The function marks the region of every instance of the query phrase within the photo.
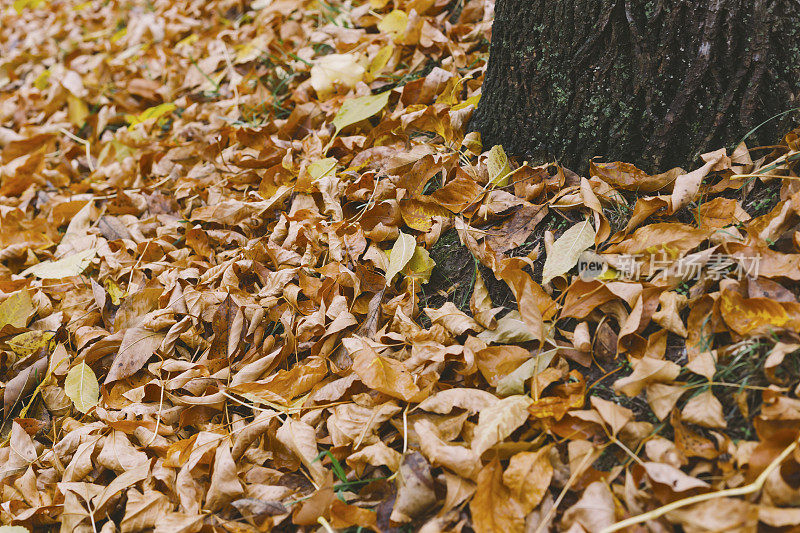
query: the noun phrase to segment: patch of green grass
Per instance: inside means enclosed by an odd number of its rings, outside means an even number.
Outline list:
[[[290,96],[289,87],[293,80],[300,75],[291,66],[291,61],[294,60],[309,64],[309,62],[292,53],[283,54],[283,58],[267,52],[261,56],[260,61],[262,67],[266,68],[266,73],[259,76],[258,81],[272,95],[271,112],[273,117],[279,119],[288,117],[291,113],[291,107],[286,105],[286,101]],[[268,113],[260,119],[262,123],[270,118]],[[262,103],[262,107],[267,108]]]
[[[430,281],[423,289],[421,306],[425,306],[437,308],[449,300],[463,311],[468,312],[469,300],[473,291],[476,278],[476,269],[477,261],[460,241],[456,230],[452,229],[443,234],[437,242],[430,249],[431,258],[436,262]],[[421,320],[426,321],[426,317],[422,315]]]

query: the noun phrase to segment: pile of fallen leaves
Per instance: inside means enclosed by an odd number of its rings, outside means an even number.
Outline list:
[[[650,175],[624,162],[593,162],[586,177],[556,165],[509,161],[501,147],[484,147],[466,125],[478,101],[494,7],[492,0],[373,0],[366,2],[275,0],[114,1],[18,0],[0,6],[0,378],[4,384],[0,487],[0,528],[57,529],[67,532],[334,530],[343,531],[615,531],[795,530],[800,522],[800,398],[800,302],[800,186],[792,170],[800,145],[794,132],[778,146],[707,153],[698,169]]]

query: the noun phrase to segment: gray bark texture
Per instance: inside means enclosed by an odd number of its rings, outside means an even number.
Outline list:
[[[585,170],[594,155],[605,161],[625,160],[651,172],[677,165],[690,167],[698,154],[724,146],[731,147],[754,127],[773,116],[800,104],[800,0],[497,0],[489,62],[480,102],[471,126],[481,132],[485,148],[501,143],[508,153],[539,162],[553,158],[576,170]],[[796,123],[800,113],[792,112],[770,121],[748,140],[748,146],[773,144]]]

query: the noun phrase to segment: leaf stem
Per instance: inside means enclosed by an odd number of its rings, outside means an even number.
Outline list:
[[[798,446],[798,439],[796,439],[783,450],[751,484],[745,486],[712,492],[681,499],[653,510],[616,523],[603,529],[600,533],[612,533],[634,525],[656,519],[667,513],[689,505],[724,497],[741,496],[754,493],[761,490],[768,477]]]

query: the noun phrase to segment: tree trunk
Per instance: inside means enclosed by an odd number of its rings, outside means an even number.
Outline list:
[[[751,129],[775,115],[800,105],[800,0],[497,0],[489,63],[473,127],[481,132],[485,148],[501,143],[507,152],[540,162],[554,157],[570,168],[585,170],[591,157],[633,162],[649,172],[675,165],[690,166],[698,154],[724,146],[732,147]],[[793,111],[767,123],[748,139],[748,145],[775,143],[800,114]]]

